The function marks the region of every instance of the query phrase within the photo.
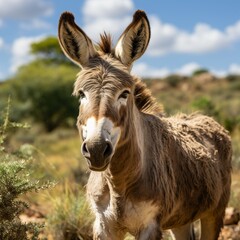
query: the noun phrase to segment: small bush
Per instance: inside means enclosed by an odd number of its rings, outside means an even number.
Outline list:
[[[75,185],[72,183],[65,183],[65,184],[60,191],[56,196],[49,196],[49,199],[53,208],[52,212],[49,215],[47,220],[49,228],[49,230],[52,234],[55,240],[74,240],[85,239],[83,240],[91,239],[92,229],[93,216],[91,215],[89,207],[86,201],[85,194],[79,185]]]
[[[222,121],[223,122],[223,126],[230,132],[232,132],[236,129],[237,129],[238,126],[240,126],[240,116],[229,116],[231,117],[226,116]]]
[[[180,83],[183,79],[184,78],[178,75],[169,75],[171,76],[166,77],[165,81],[167,82],[170,87],[172,87],[176,88]]]
[[[232,158],[233,169],[238,169],[239,171],[240,167],[240,125],[239,128],[235,130],[232,134],[232,138],[233,154],[233,160]]]
[[[41,184],[36,180],[32,180],[31,177],[28,161],[30,161],[32,157],[31,154],[18,150],[19,151],[10,151],[5,148],[5,143],[9,129],[17,127],[24,127],[24,125],[13,123],[9,121],[9,103],[4,120],[4,122],[0,123],[0,239],[9,240],[26,240],[30,239],[34,240],[38,239],[39,233],[41,227],[39,224],[31,223],[25,223],[21,222],[19,215],[28,207],[27,203],[22,200],[18,200],[20,196],[31,191],[36,191],[40,190],[49,186],[49,184]]]
[[[225,78],[230,82],[240,81],[238,80],[240,80],[240,76],[238,75],[229,75]]]
[[[215,105],[213,101],[209,98],[204,96],[197,99],[192,102],[192,105],[194,109],[202,111],[205,114],[213,117],[218,118],[219,114],[219,111],[217,110]]]
[[[204,73],[208,73],[209,71],[208,70],[203,68],[204,69],[199,69],[195,70],[192,74],[192,76],[195,76],[200,75]]]

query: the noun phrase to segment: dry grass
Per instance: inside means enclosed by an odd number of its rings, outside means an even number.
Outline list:
[[[76,178],[77,173],[83,174],[86,172],[87,166],[84,159],[81,158],[79,137],[77,131],[73,134],[70,134],[57,140],[54,132],[52,137],[46,135],[46,142],[43,135],[41,141],[43,144],[38,147],[43,151],[47,152],[43,155],[42,164],[51,168],[50,172],[54,177],[54,178],[59,180],[59,184],[53,189],[42,194],[37,194],[35,200],[38,204],[46,206],[44,211],[47,211],[50,218],[47,219],[48,230],[47,234],[49,239],[64,239],[62,235],[69,237],[70,233],[79,234],[79,229],[83,226],[81,222],[87,222],[91,226],[92,216],[89,221],[89,208],[84,204],[85,198],[84,194],[85,190],[80,187],[86,180],[86,175],[84,175],[84,181],[80,181],[80,185],[76,185],[77,177]],[[240,209],[240,205],[239,201],[240,197],[240,171],[233,170],[232,191],[231,197],[229,205]],[[127,235],[125,240],[131,240],[135,239],[131,235]],[[235,141],[238,145],[238,133],[234,137]],[[164,239],[168,240],[170,239],[169,234],[166,233]],[[77,187],[81,188],[80,193],[76,193],[76,189]],[[64,235],[64,233],[68,232],[69,235]],[[65,182],[67,178],[69,181]]]
[[[44,133],[41,128],[34,125],[31,133],[22,132],[16,133],[12,139],[11,146],[23,142],[30,142],[37,148],[40,155],[36,164],[36,172],[40,173],[48,177],[57,181],[57,186],[46,193],[32,195],[28,196],[28,200],[35,202],[44,207],[44,211],[51,214],[52,218],[49,218],[53,228],[49,227],[50,232],[60,229],[65,223],[69,226],[75,226],[71,230],[77,232],[76,227],[78,224],[79,219],[72,215],[72,208],[77,210],[76,215],[88,220],[89,213],[85,205],[81,205],[85,200],[83,187],[86,182],[87,176],[87,166],[85,161],[82,157],[80,151],[81,142],[78,134],[77,129],[58,129],[51,133]],[[200,81],[184,80],[177,82],[175,87],[170,87],[169,83],[159,80],[146,83],[153,89],[154,96],[164,105],[166,112],[170,115],[179,112],[183,112],[190,113],[197,110],[204,99],[209,100],[210,104],[205,105],[206,109],[200,109],[207,112],[211,115],[211,104],[213,104],[213,113],[217,113],[214,117],[223,123],[228,118],[235,117],[238,119],[240,112],[239,106],[240,102],[239,97],[239,93],[240,89],[235,86],[239,82],[229,82],[226,80],[215,80],[204,84]],[[234,168],[232,182],[232,191],[229,205],[240,209],[240,170],[240,152],[240,126],[236,125],[232,131],[233,157]],[[125,240],[133,240],[132,236],[128,235]],[[77,187],[76,182],[81,189],[80,192],[76,191]],[[72,224],[72,218],[74,218],[76,223]],[[170,239],[167,235],[164,239]]]
[[[79,239],[86,235],[91,235],[91,231],[92,227],[93,217],[91,214],[88,203],[86,201],[85,195],[85,191],[78,185],[66,181],[64,185],[58,186],[58,190],[53,193],[49,194],[47,199],[51,202],[52,210],[48,212],[47,223],[47,228],[48,230],[55,240],[64,240]]]

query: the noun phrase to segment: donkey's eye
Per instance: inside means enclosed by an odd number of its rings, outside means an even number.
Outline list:
[[[127,98],[130,93],[130,91],[129,90],[125,90],[120,94],[118,99],[122,98],[125,99]]]
[[[86,97],[83,91],[81,89],[79,92],[79,96],[80,100]]]

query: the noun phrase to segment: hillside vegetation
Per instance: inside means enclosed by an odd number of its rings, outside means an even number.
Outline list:
[[[0,84],[0,109],[5,109],[9,95],[12,101],[11,108],[12,113],[11,118],[12,121],[20,122],[27,121],[30,125],[42,127],[42,131],[50,132],[62,127],[70,129],[74,129],[78,113],[78,99],[72,96],[73,84],[79,69],[68,62],[41,57],[30,63],[20,68],[16,75]],[[234,166],[240,168],[240,162],[239,158],[240,154],[240,132],[240,76],[229,76],[225,78],[216,78],[206,71],[199,70],[190,77],[186,77],[175,75],[171,75],[164,79],[143,79],[159,103],[163,105],[166,115],[172,115],[180,112],[189,113],[199,111],[214,118],[226,128],[231,134],[233,138],[234,154]]]
[[[92,218],[86,206],[83,187],[88,176],[86,164],[80,153],[80,139],[75,125],[79,106],[78,99],[72,96],[73,84],[79,69],[66,59],[59,48],[56,38],[50,37],[40,42],[32,45],[32,50],[35,60],[20,68],[12,78],[0,83],[0,125],[4,122],[4,115],[1,111],[6,108],[9,96],[11,100],[11,105],[9,117],[9,121],[14,122],[28,123],[32,128],[27,129],[10,130],[8,137],[5,142],[5,147],[10,150],[18,148],[23,144],[32,144],[36,147],[35,161],[32,167],[36,175],[42,179],[53,179],[58,183],[53,189],[41,194],[32,194],[24,196],[31,204],[39,206],[46,222],[44,233],[50,239],[80,239],[84,235],[82,231],[89,232],[89,226]],[[239,180],[240,160],[240,76],[230,76],[223,78],[217,78],[213,76],[205,69],[200,69],[191,76],[186,77],[175,75],[169,76],[163,79],[143,79],[158,102],[164,106],[166,115],[172,115],[180,112],[189,113],[199,111],[213,117],[225,127],[231,134],[233,146],[233,187],[230,205],[239,208],[240,186]]]

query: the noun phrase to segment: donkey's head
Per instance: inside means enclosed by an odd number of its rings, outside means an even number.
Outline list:
[[[124,126],[135,103],[135,80],[130,74],[132,63],[144,53],[148,45],[150,37],[150,29],[148,20],[145,13],[139,10],[134,14],[132,23],[128,26],[119,39],[114,49],[111,48],[111,38],[105,34],[101,36],[101,43],[95,47],[90,39],[84,32],[84,31],[75,24],[73,15],[67,12],[63,13],[59,22],[59,41],[62,48],[67,57],[74,62],[82,67],[82,69],[75,84],[74,93],[80,97],[79,115],[77,124],[83,140],[81,151],[84,156],[87,160],[91,170],[102,171],[106,169],[114,153],[117,146],[126,136],[126,130]]]

